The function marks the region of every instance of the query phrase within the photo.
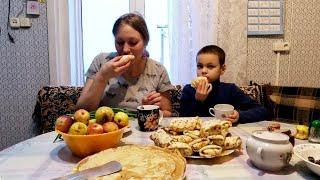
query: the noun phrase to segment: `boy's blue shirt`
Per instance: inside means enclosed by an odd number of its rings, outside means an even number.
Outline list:
[[[238,123],[246,123],[259,121],[268,119],[270,115],[266,108],[265,108],[245,94],[243,92],[239,87],[232,83],[223,83],[218,80],[212,83],[213,87],[206,100],[202,102],[196,100],[195,97],[196,90],[189,84],[184,87],[182,93],[181,99],[181,103],[180,116],[188,116],[190,117],[195,116],[206,117],[211,116],[209,113],[209,108],[213,107],[217,104],[229,104],[233,105],[235,109],[239,112],[239,119]]]

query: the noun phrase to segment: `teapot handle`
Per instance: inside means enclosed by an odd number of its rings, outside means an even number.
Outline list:
[[[260,160],[263,160],[263,148],[262,147],[258,147],[257,152],[258,156],[262,159]]]

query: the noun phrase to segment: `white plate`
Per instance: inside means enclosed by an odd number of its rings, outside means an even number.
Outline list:
[[[305,162],[305,163],[309,169],[315,173],[320,176],[320,165],[313,163],[308,160],[308,157],[312,156],[315,160],[319,160],[320,158],[320,144],[302,144],[294,146],[293,151],[295,155]]]
[[[207,157],[202,157],[198,155],[188,156],[187,157],[187,158],[202,159],[211,159],[219,157],[226,156],[231,154],[236,150],[233,149],[231,150],[226,150],[222,152],[220,156],[212,157],[211,158]]]

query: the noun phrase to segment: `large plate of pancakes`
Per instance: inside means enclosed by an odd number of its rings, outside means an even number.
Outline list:
[[[165,149],[155,146],[129,145],[121,146],[116,148],[108,149],[87,157],[76,164],[74,168],[74,172],[78,172],[83,170],[101,165],[114,160],[120,162],[123,167],[121,171],[110,175],[97,178],[98,179],[140,179],[144,178],[151,179],[183,179],[185,174],[186,166],[186,161],[177,150],[169,149]]]
[[[224,156],[229,155],[235,151],[241,149],[242,139],[238,136],[234,136],[229,132],[229,128],[233,125],[230,121],[221,120],[213,118],[209,120],[203,120],[198,117],[184,117],[180,118],[174,118],[160,125],[164,128],[159,129],[151,134],[150,138],[154,143],[157,146],[167,149],[175,149],[179,151],[182,156],[189,158],[212,158]]]

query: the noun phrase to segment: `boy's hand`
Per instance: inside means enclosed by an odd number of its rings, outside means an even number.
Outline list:
[[[212,85],[205,80],[201,80],[198,85],[196,89],[195,99],[198,101],[204,101],[207,97],[211,91],[212,89]]]
[[[229,115],[227,118],[227,120],[233,122],[231,123],[236,123],[239,119],[239,112],[235,110],[234,110],[233,114]]]

